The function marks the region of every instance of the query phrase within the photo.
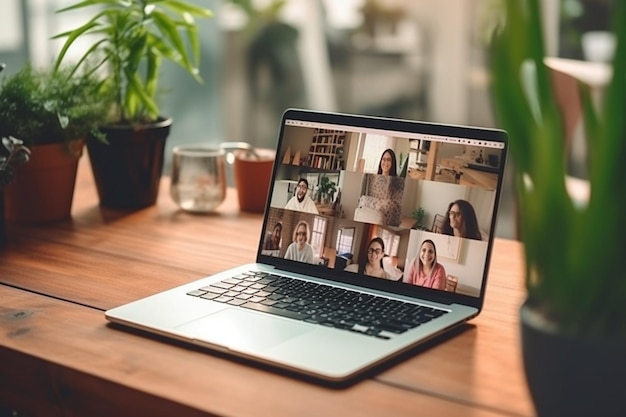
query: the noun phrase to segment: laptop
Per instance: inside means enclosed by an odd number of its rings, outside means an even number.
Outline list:
[[[255,261],[109,310],[104,314],[109,321],[199,346],[216,353],[326,384],[345,385],[369,375],[422,344],[457,328],[480,313],[484,300],[507,149],[507,134],[502,130],[295,109],[287,109],[280,123],[276,157]],[[265,241],[279,223],[281,231],[276,247],[268,251]],[[472,165],[489,163],[491,170],[476,170]]]

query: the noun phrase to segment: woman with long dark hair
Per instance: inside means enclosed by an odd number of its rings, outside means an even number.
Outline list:
[[[449,204],[442,227],[442,233],[448,235],[473,239],[482,240],[477,218],[474,208],[468,201],[459,199]]]
[[[380,175],[397,176],[397,161],[395,153],[392,149],[388,148],[383,153],[379,162],[378,173]]]

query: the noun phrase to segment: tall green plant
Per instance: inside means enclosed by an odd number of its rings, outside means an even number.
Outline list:
[[[169,60],[181,66],[198,81],[202,82],[198,69],[200,57],[200,45],[197,27],[194,17],[206,18],[213,14],[210,10],[193,5],[181,0],[84,0],[58,11],[60,13],[90,7],[96,9],[96,13],[89,21],[77,28],[57,35],[53,38],[67,38],[56,61],[56,69],[65,58],[70,47],[79,39],[94,40],[76,64],[76,68],[92,57],[96,63],[96,69],[107,64],[109,76],[105,80],[106,86],[114,91],[117,104],[115,122],[130,123],[154,121],[160,115],[156,99],[160,72],[163,59]]]
[[[623,207],[616,201],[626,193],[626,178],[623,169],[626,158],[626,119],[623,114],[626,89],[626,2],[615,2],[614,26],[618,44],[612,65],[613,75],[603,100],[596,109],[587,85],[580,84],[589,161],[590,198],[584,205],[572,199],[566,191],[566,156],[564,131],[547,68],[544,64],[544,44],[539,0],[504,0],[504,23],[494,35],[491,45],[492,90],[496,115],[501,124],[509,133],[519,201],[521,233],[525,248],[526,268],[526,283],[529,301],[570,332],[594,337],[599,335],[626,339],[626,276],[622,261],[622,252],[626,245],[626,224],[623,220]]]

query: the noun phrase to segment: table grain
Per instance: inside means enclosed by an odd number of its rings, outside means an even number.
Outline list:
[[[526,386],[521,361],[518,310],[524,298],[522,245],[518,241],[499,239],[495,241],[484,308],[480,315],[451,337],[442,338],[376,374],[344,389],[328,388],[176,342],[110,325],[102,314],[106,309],[254,260],[262,219],[260,215],[239,213],[235,189],[228,189],[225,201],[213,215],[194,215],[180,211],[170,198],[168,177],[163,177],[157,204],[146,209],[126,212],[100,208],[87,157],[80,162],[71,219],[47,225],[9,225],[9,243],[0,253],[0,410],[17,411],[19,415],[160,416],[295,416],[436,416],[535,416]]]

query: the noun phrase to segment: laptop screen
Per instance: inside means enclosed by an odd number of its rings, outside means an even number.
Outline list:
[[[478,300],[483,295],[506,154],[506,134],[498,130],[433,124],[371,117],[288,110],[283,117],[279,138],[277,156],[259,250],[259,261],[310,272],[318,272],[320,276],[363,283],[385,283],[377,286],[406,292],[413,288],[433,292],[444,292]]]

